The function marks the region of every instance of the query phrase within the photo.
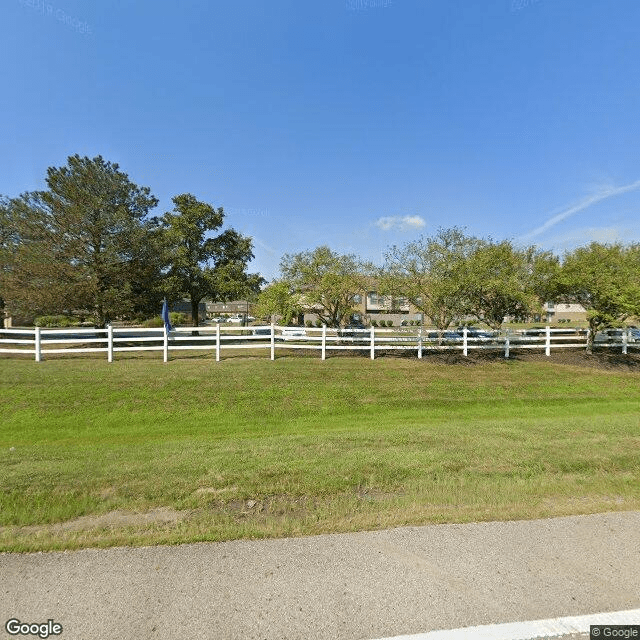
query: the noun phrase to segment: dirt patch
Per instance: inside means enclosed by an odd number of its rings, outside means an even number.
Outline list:
[[[512,348],[508,360],[504,356],[504,350],[471,351],[468,356],[464,356],[460,351],[424,351],[422,360],[426,363],[462,366],[474,366],[494,362],[540,362],[598,369],[640,372],[640,353],[630,353],[626,354],[601,351],[596,351],[592,354],[588,354],[582,349],[559,349],[551,352],[550,356],[530,350],[520,350]],[[376,353],[376,357],[397,357],[417,359],[416,352],[384,352]]]
[[[630,353],[625,355],[620,353],[602,352],[596,352],[589,354],[582,350],[573,350],[565,349],[554,352],[548,357],[541,353],[521,353],[517,352],[513,355],[513,359],[525,361],[544,362],[574,366],[595,368],[609,370],[617,370],[640,371],[640,354],[636,353]]]
[[[139,513],[118,510],[95,516],[85,516],[65,522],[45,525],[33,525],[16,528],[23,533],[38,533],[43,532],[58,533],[66,531],[83,531],[109,528],[113,529],[153,524],[175,524],[185,519],[190,515],[191,511],[177,511],[167,507],[160,507],[147,512]],[[5,532],[15,527],[0,527],[0,534]]]

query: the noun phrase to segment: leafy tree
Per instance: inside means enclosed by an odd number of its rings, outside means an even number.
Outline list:
[[[222,207],[217,209],[207,203],[199,202],[192,194],[184,194],[173,197],[174,208],[172,212],[167,212],[162,219],[164,243],[170,263],[165,286],[171,297],[188,297],[191,303],[193,326],[198,326],[198,308],[200,301],[207,297],[220,301],[246,296],[258,291],[264,281],[258,274],[246,274],[247,263],[253,258],[251,238],[243,236],[233,229],[228,229],[213,237],[206,237],[210,232],[218,230],[223,224],[224,214]]]
[[[528,247],[525,251],[528,267],[531,292],[532,290],[541,306],[544,302],[553,301],[557,295],[557,278],[560,268],[560,259],[550,251],[544,251],[534,247]]]
[[[480,242],[468,259],[466,267],[465,299],[468,305],[467,311],[494,329],[499,329],[505,316],[525,317],[541,308],[541,298],[549,289],[549,274],[553,272],[553,260],[550,254],[541,252],[532,247],[517,249],[507,240],[497,243],[490,240]]]
[[[160,277],[159,267],[152,273],[142,255],[159,252],[150,246],[154,236],[149,233],[158,223],[153,219],[147,219],[148,213],[158,203],[147,187],[137,187],[115,163],[106,162],[100,155],[92,159],[75,155],[69,157],[66,166],[48,168],[46,179],[48,190],[24,194],[10,201],[12,222],[20,242],[7,278],[7,296],[11,307],[26,315],[82,311],[92,315],[97,326],[104,326],[111,318],[134,312],[134,281],[140,264],[145,263],[145,280],[148,288],[154,284],[152,276]]]
[[[331,327],[341,327],[355,310],[355,296],[364,291],[369,284],[373,267],[351,254],[343,255],[333,252],[328,246],[321,246],[311,251],[307,251],[295,254],[286,254],[282,259],[280,265],[282,281],[286,282],[293,295],[297,296],[294,300],[294,304],[301,304],[308,310],[317,314],[321,322]]]
[[[440,330],[444,330],[467,311],[468,303],[466,299],[467,261],[479,244],[479,239],[465,235],[461,229],[455,227],[450,229],[441,229],[433,236],[410,242],[402,247],[393,246],[386,256],[385,265],[380,275],[379,284],[380,292],[392,295],[402,294]]]
[[[10,217],[9,199],[0,195],[0,319],[2,318],[5,306],[4,297],[6,293],[4,284],[9,270],[11,258],[17,244],[15,237],[15,232]]]
[[[587,317],[590,329],[587,350],[592,351],[595,334],[600,330],[608,326],[619,326],[628,316],[640,313],[640,246],[634,245],[625,247],[621,244],[605,244],[593,242],[585,247],[580,247],[566,254],[556,280],[557,289],[562,299],[580,304],[587,309]]]
[[[13,249],[9,256],[3,279],[3,290],[6,296],[6,305],[10,313],[25,318],[50,314],[60,314],[71,309],[78,308],[81,303],[78,289],[74,287],[77,283],[73,275],[75,268],[71,261],[64,256],[64,251],[55,232],[55,225],[50,212],[37,193],[26,193],[9,201],[8,205],[11,228]]]
[[[304,312],[304,305],[301,293],[293,291],[290,284],[284,281],[274,281],[261,291],[258,300],[255,312],[258,317],[275,316],[281,316],[283,324],[289,324],[295,316],[296,318]]]

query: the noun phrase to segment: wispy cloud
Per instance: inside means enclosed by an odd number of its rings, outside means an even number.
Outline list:
[[[525,241],[537,236],[543,233],[563,220],[575,214],[584,210],[593,205],[609,198],[633,191],[640,188],[640,179],[630,184],[618,187],[606,187],[574,204],[548,219],[545,223],[526,234],[521,236],[520,240]]]
[[[265,243],[258,238],[254,236],[252,238],[254,244],[262,249],[271,255],[276,255],[279,251]]]
[[[413,216],[392,216],[379,218],[375,223],[375,225],[384,231],[395,230],[404,231],[416,229],[420,229],[426,226],[425,220],[420,215],[415,215]]]
[[[636,235],[636,229],[620,226],[610,226],[606,227],[589,227],[574,229],[568,233],[553,237],[548,239],[544,244],[558,250],[571,250],[576,247],[586,245],[592,242],[609,243],[623,242],[627,238]]]

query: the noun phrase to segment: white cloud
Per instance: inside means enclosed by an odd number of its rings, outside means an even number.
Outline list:
[[[379,218],[375,223],[375,225],[384,231],[394,230],[405,231],[417,229],[420,229],[426,226],[425,220],[419,215],[415,215],[413,216],[391,216]]]
[[[541,234],[560,222],[565,219],[595,204],[612,197],[633,191],[640,188],[640,179],[630,184],[619,187],[610,186],[602,188],[597,192],[568,207],[550,218],[540,226],[520,237],[520,241],[525,241]]]

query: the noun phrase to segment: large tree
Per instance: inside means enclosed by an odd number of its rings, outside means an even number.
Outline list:
[[[162,252],[151,247],[157,222],[147,216],[157,201],[148,188],[134,185],[117,164],[105,161],[100,155],[92,159],[75,155],[68,158],[67,165],[47,169],[47,190],[24,194],[10,201],[12,224],[21,241],[8,273],[7,294],[8,304],[19,313],[33,315],[40,313],[74,312],[87,313],[93,317],[97,326],[102,326],[115,317],[133,313],[137,303],[134,299],[135,282],[144,278],[148,292],[157,285],[161,265],[156,262],[153,275],[145,256],[158,256]]]
[[[211,233],[221,228],[224,220],[224,210],[199,201],[192,194],[181,194],[173,198],[174,209],[162,218],[164,242],[170,266],[166,277],[166,290],[170,297],[188,297],[191,303],[193,326],[198,326],[198,304],[207,296],[217,301],[224,301],[257,293],[264,280],[257,274],[248,274],[246,270],[249,262],[253,258],[251,238],[243,236],[233,229],[228,229],[216,236],[210,237]]]
[[[6,289],[6,282],[9,272],[10,264],[12,261],[18,242],[15,229],[10,214],[11,210],[8,198],[0,195],[0,321],[4,319],[5,299],[7,294]]]
[[[284,255],[280,263],[281,281],[286,282],[293,296],[296,296],[296,304],[302,304],[306,310],[315,313],[322,322],[328,326],[337,328],[344,324],[355,311],[355,296],[365,291],[370,283],[373,267],[351,254],[338,254],[326,246],[321,246],[311,251]]]
[[[580,247],[566,254],[557,278],[558,293],[561,299],[581,304],[586,310],[590,329],[587,350],[592,351],[595,334],[602,328],[610,326],[619,326],[629,315],[640,315],[640,245],[605,244],[593,242],[585,247]]]
[[[468,236],[460,229],[455,227],[450,229],[439,229],[434,236],[421,238],[410,242],[401,247],[393,246],[386,255],[385,265],[379,277],[379,291],[385,295],[404,296],[432,322],[439,330],[445,330],[450,324],[464,315],[469,305],[465,298],[467,273],[467,264],[469,257],[479,245],[480,241],[474,237]]]
[[[535,247],[517,248],[508,240],[497,242],[489,240],[480,242],[467,260],[464,297],[468,305],[467,311],[494,329],[500,328],[506,315],[521,318],[539,311],[544,300],[550,289],[549,280],[552,276],[557,262],[550,253],[538,251]]]

